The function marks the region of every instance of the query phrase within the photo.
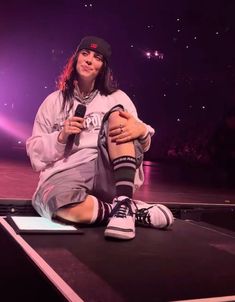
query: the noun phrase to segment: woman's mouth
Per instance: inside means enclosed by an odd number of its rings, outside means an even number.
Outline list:
[[[91,68],[84,66],[82,66],[82,69],[86,72],[90,72],[91,70]]]

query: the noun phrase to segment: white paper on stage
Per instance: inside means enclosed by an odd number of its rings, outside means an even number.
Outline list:
[[[82,232],[75,227],[75,226],[63,224],[55,222],[43,217],[31,216],[9,216],[8,219],[12,220],[16,227],[16,231],[19,233],[28,232],[51,232],[74,233],[78,233]]]

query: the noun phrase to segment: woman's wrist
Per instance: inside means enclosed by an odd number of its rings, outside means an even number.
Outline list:
[[[146,141],[146,139],[147,139],[149,135],[149,131],[146,125],[143,123],[143,128],[144,126],[143,133],[143,134],[139,136],[139,140],[142,141]]]
[[[139,141],[145,143],[143,142],[147,142],[146,141],[149,137],[150,133],[147,131],[143,137],[139,137]]]
[[[57,141],[62,144],[66,144],[66,141],[64,137],[63,136],[62,130],[58,135],[57,137]]]

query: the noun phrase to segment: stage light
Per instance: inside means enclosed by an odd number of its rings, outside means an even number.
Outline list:
[[[151,57],[151,52],[147,52],[145,53],[147,58],[150,59]]]
[[[91,9],[93,6],[93,4],[91,3],[88,5],[89,4],[85,4],[83,5],[87,8],[89,6]]]
[[[158,59],[162,59],[161,60],[164,58],[164,54],[159,52],[158,53]]]
[[[161,61],[164,57],[164,54],[160,52],[157,50],[153,51],[149,51],[145,52],[145,57],[147,57],[147,59],[161,59]]]

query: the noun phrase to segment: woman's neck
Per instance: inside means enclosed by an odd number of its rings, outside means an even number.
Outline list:
[[[94,81],[90,82],[85,81],[81,79],[80,80],[79,78],[77,82],[80,94],[84,97],[90,94],[94,88],[94,83],[95,83]]]

